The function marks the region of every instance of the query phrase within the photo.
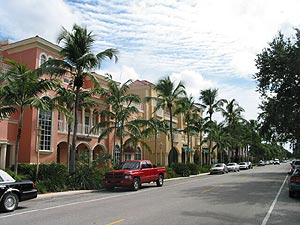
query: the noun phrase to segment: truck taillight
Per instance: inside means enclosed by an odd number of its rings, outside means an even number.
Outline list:
[[[32,184],[32,189],[36,189],[36,186],[34,182]]]
[[[300,177],[291,177],[290,180],[290,182],[294,183],[295,182],[300,182]]]

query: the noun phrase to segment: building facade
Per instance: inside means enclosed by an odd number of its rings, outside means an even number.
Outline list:
[[[103,96],[96,97],[99,104],[94,108],[86,108],[82,107],[79,111],[77,141],[76,139],[77,152],[87,151],[90,159],[91,160],[95,159],[99,153],[107,153],[111,155],[112,159],[120,157],[124,160],[137,159],[150,159],[156,164],[166,166],[176,162],[187,163],[201,163],[207,163],[207,153],[201,149],[199,134],[193,134],[190,139],[190,146],[187,146],[187,138],[183,131],[185,126],[185,122],[182,113],[173,117],[173,127],[177,129],[174,133],[174,144],[175,149],[171,149],[170,138],[165,134],[159,132],[155,143],[154,136],[147,141],[152,150],[151,152],[138,145],[137,149],[125,148],[122,156],[118,155],[118,143],[113,147],[113,134],[111,133],[99,142],[98,139],[102,129],[91,133],[91,128],[99,122],[106,118],[101,118],[99,111],[110,108],[104,102]],[[24,115],[24,122],[22,130],[19,153],[18,159],[19,163],[67,163],[68,151],[67,143],[68,123],[65,115],[56,110],[47,112],[41,111],[34,108],[27,108]],[[30,70],[38,69],[40,65],[49,59],[54,58],[59,58],[60,47],[40,37],[37,36],[13,43],[6,41],[0,41],[0,57],[12,59],[19,63],[26,64]],[[8,119],[0,121],[0,168],[8,168],[12,166],[14,161],[19,114],[15,113]],[[162,109],[155,111],[156,102],[152,101],[145,101],[145,97],[156,97],[157,95],[153,88],[153,84],[147,81],[143,81],[137,80],[130,85],[129,92],[139,95],[142,100],[142,103],[136,105],[139,111],[138,115],[133,115],[133,118],[139,118],[147,120],[154,116],[160,120],[170,120],[170,115]],[[104,76],[94,73],[94,75],[105,89],[107,82]],[[55,92],[49,91],[39,97],[52,99],[51,98],[55,97]],[[67,75],[60,78],[64,86],[68,86],[70,79]],[[92,82],[85,80],[83,88],[87,90],[92,88]],[[3,61],[1,67],[5,70],[7,66]],[[203,109],[200,112],[202,115]]]

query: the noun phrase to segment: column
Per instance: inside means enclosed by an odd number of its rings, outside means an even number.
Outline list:
[[[5,169],[6,165],[6,158],[7,148],[7,144],[2,144],[1,147],[0,162],[0,168]]]
[[[82,107],[82,124],[81,122],[82,126],[81,125],[82,128],[81,133],[84,134],[85,132],[85,109],[86,108]]]
[[[94,125],[93,123],[94,115],[93,113],[94,109],[92,108],[90,108],[90,116],[89,120],[90,118],[89,125],[90,126],[89,131],[90,131]],[[93,132],[92,134],[94,134]]]

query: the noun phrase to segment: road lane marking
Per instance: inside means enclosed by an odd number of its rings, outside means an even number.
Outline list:
[[[284,186],[284,184],[285,184],[288,177],[288,175],[287,175],[284,180],[274,200],[272,204],[269,209],[269,210],[266,215],[261,225],[266,225],[271,214],[274,208],[276,203],[277,203],[278,198]]]
[[[76,202],[65,204],[49,207],[38,209],[31,210],[18,213],[9,214],[9,215],[0,216],[0,220],[3,219],[16,216],[33,213],[43,211],[47,211],[49,210],[61,208],[71,206],[88,203],[105,200],[115,198],[136,194],[148,191],[157,191],[162,190],[159,188],[155,188],[151,189],[139,190],[138,192],[134,192],[124,193],[112,196],[103,197],[89,200]],[[192,181],[187,181],[176,184],[168,185],[170,186],[164,186],[164,189],[183,185],[189,183],[199,182],[199,180],[190,180]],[[205,180],[209,178],[204,178]]]
[[[211,188],[207,189],[206,189],[201,192],[202,194],[210,191],[214,189],[214,187]]]
[[[124,221],[126,219],[120,219],[111,223],[105,225],[113,225]]]
[[[72,206],[80,204],[89,203],[98,201],[105,200],[113,198],[117,198],[119,197],[131,195],[137,193],[135,192],[129,192],[131,193],[122,194],[111,196],[104,197],[100,198],[83,201],[70,203],[66,204],[49,207],[40,209],[31,210],[23,212],[11,214],[10,215],[0,216],[0,219],[9,218],[7,217],[12,217],[25,214],[33,213],[41,211],[47,211],[53,209],[61,208],[69,206]]]

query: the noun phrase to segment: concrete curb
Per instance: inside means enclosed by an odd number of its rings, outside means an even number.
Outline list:
[[[96,192],[99,190],[74,190],[76,191],[71,191],[55,192],[42,194],[38,194],[37,199],[44,199],[48,198],[61,196],[74,195],[84,194],[87,193]]]

